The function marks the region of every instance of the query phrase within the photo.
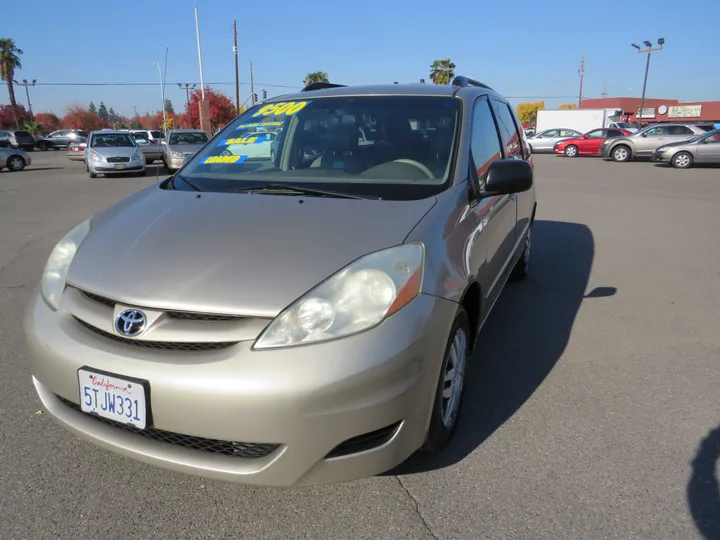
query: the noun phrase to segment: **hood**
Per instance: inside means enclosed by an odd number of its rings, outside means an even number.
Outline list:
[[[138,149],[138,147],[91,147],[90,150],[95,152],[100,155],[104,157],[126,157],[131,158],[135,153]]]
[[[689,142],[688,140],[683,140],[685,141],[680,141],[669,143],[663,144],[656,148],[656,151],[661,149],[692,145],[696,143],[692,142]]]
[[[182,153],[196,153],[199,149],[203,147],[205,143],[201,144],[180,144],[168,145],[169,150]]]
[[[80,247],[68,273],[68,283],[79,288],[132,305],[210,313],[273,317],[304,293],[357,258],[374,251],[402,243],[413,228],[436,203],[436,198],[412,201],[383,201],[286,196],[168,191],[152,186],[133,195],[94,217],[91,232]]]

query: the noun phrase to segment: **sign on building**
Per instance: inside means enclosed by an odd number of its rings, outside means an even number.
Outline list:
[[[699,117],[701,116],[702,105],[688,105],[684,106],[673,106],[669,107],[668,117],[682,118]]]
[[[639,118],[655,118],[656,115],[655,108],[643,108],[641,114],[640,109],[638,109],[637,116]]]

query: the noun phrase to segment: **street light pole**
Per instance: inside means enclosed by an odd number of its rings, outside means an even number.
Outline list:
[[[154,62],[158,69],[160,77],[160,84],[162,104],[163,126],[163,132],[166,132],[166,121],[165,102],[165,98],[163,81],[163,77],[161,68],[158,62]]]
[[[177,83],[180,88],[182,89],[184,88],[186,92],[186,103],[188,107],[189,105],[189,97],[190,91],[194,89],[197,85],[197,83],[191,85],[190,83],[181,83]]]
[[[641,125],[641,121],[644,114],[644,108],[646,97],[646,91],[651,55],[652,52],[662,49],[665,42],[664,38],[658,38],[658,47],[653,47],[652,42],[646,40],[642,43],[647,47],[643,49],[638,45],[633,43],[631,46],[637,49],[638,53],[647,53],[647,58],[644,79],[641,102],[641,106],[638,112],[637,119],[639,128]]]
[[[26,79],[22,79],[23,83],[19,83],[13,79],[14,84],[18,86],[24,86],[26,90],[26,94],[28,103],[28,107],[31,119],[31,127],[32,135],[35,136],[35,127],[34,118],[29,92],[29,86],[35,86],[36,82],[36,79],[34,79],[29,83]]]

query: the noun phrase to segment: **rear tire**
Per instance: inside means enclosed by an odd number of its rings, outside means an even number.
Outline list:
[[[629,148],[625,145],[619,145],[612,150],[612,157],[613,161],[618,162],[625,162],[630,161],[631,157],[631,153]]]
[[[13,172],[17,172],[21,171],[25,168],[26,164],[25,160],[20,156],[14,155],[7,158],[7,167],[9,171]]]
[[[565,148],[564,153],[566,157],[576,157],[578,154],[578,150],[577,146],[573,145],[570,145]]]
[[[43,151],[47,151],[48,150],[48,146],[47,143],[43,142],[39,142],[37,146],[39,150]]]
[[[671,161],[673,167],[679,169],[686,169],[691,167],[693,162],[693,158],[691,154],[687,152],[680,152],[674,156]]]
[[[436,453],[442,450],[450,441],[456,429],[461,409],[467,363],[470,355],[470,334],[468,317],[463,307],[459,307],[448,339],[436,389],[434,404],[431,414],[427,436],[422,448],[425,452]]]

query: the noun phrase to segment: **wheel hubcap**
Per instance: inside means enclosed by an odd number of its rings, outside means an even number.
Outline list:
[[[678,166],[685,167],[689,164],[689,157],[686,155],[681,155],[676,158],[676,163]]]
[[[616,159],[620,161],[624,161],[627,157],[627,151],[623,148],[622,148],[615,151],[615,155]]]
[[[576,152],[575,148],[573,147],[569,147],[566,152],[568,156],[574,156]]]
[[[20,159],[18,158],[15,158],[11,159],[9,164],[9,168],[13,170],[18,170],[22,168],[22,163]]]
[[[463,329],[458,329],[455,334],[454,338],[448,353],[448,357],[445,364],[442,399],[442,420],[445,427],[449,428],[453,426],[456,420],[464,383],[466,365],[467,337]]]

